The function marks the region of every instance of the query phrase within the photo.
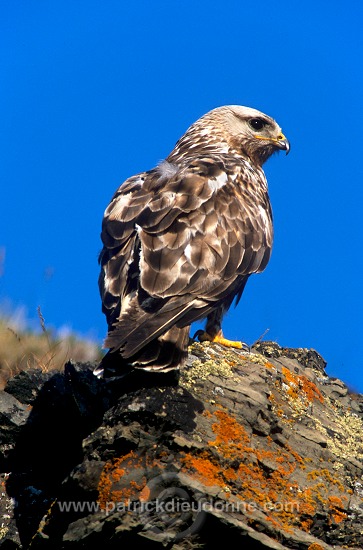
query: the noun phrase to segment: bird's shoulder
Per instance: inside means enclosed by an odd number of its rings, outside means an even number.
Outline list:
[[[226,153],[215,153],[184,158],[179,161],[174,161],[165,160],[161,162],[154,168],[131,177],[121,184],[114,195],[106,212],[106,215],[113,210],[116,203],[120,205],[138,202],[143,199],[146,203],[148,199],[169,193],[182,194],[187,193],[197,195],[204,189],[207,196],[227,185],[234,184],[239,182],[248,184],[253,182],[260,184],[265,182],[264,174],[260,168],[254,165],[249,159]]]
[[[143,172],[129,178],[119,187],[104,214],[102,238],[105,244],[115,238],[125,240],[137,225],[150,232],[161,232],[168,228],[178,216],[195,212],[202,212],[206,214],[216,209],[227,213],[231,210],[236,215],[237,208],[254,200],[256,193],[262,196],[260,201],[264,202],[265,186],[265,177],[247,159],[226,153],[215,153],[196,156],[182,159],[178,162],[167,159],[151,170]]]

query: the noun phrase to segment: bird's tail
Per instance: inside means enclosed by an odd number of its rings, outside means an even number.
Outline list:
[[[142,369],[147,371],[160,372],[167,372],[182,367],[187,359],[189,338],[189,326],[180,328],[173,326],[159,337],[152,340],[134,354],[126,358],[122,357],[120,350],[109,351],[95,370],[94,374],[99,377],[110,377],[123,376],[135,369]]]

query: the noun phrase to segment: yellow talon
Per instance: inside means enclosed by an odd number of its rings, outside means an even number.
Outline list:
[[[202,341],[207,341],[215,343],[220,344],[226,347],[230,347],[239,349],[243,349],[250,348],[245,343],[238,341],[232,341],[224,338],[222,331],[219,331],[214,337],[204,331],[198,331],[195,336],[198,336],[199,341],[204,342]]]

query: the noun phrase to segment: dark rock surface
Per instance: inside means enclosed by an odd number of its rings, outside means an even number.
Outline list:
[[[117,381],[101,382],[91,374],[95,365],[66,363],[64,373],[52,374],[29,370],[11,379],[0,397],[2,487],[0,505],[0,549],[64,549],[101,547],[105,550],[124,547],[188,549],[193,548],[214,548],[218,539],[225,537],[230,547],[235,544],[253,550],[290,548],[312,550],[339,548],[363,548],[363,486],[362,441],[363,413],[362,396],[351,393],[342,381],[328,377],[325,372],[326,363],[315,350],[282,348],[273,342],[258,343],[252,353],[226,349],[214,344],[192,343],[186,368],[178,375],[134,372]]]

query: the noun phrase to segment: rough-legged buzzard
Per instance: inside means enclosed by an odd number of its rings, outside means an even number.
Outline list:
[[[103,308],[108,324],[108,333],[104,346],[110,350],[97,372],[100,376],[108,357],[122,374],[122,368],[128,366],[156,371],[167,371],[182,366],[186,358],[190,324],[206,317],[206,330],[201,338],[241,348],[241,343],[227,341],[222,334],[221,321],[234,299],[239,300],[249,276],[264,270],[269,260],[273,237],[272,217],[267,185],[262,165],[277,150],[289,151],[289,143],[274,119],[254,109],[232,105],[214,109],[195,122],[178,142],[168,157],[155,168],[127,179],[116,192],[105,212],[102,229],[103,248],[100,257],[101,272],[99,282]]]

